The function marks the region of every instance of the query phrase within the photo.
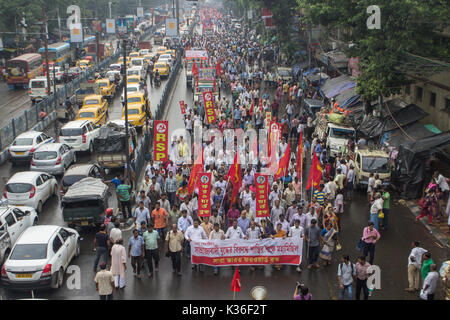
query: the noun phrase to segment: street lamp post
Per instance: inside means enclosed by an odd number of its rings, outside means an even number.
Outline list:
[[[129,139],[128,118],[128,113],[127,92],[127,87],[125,82],[124,89],[124,107],[125,122],[126,144],[126,177],[129,183],[131,182],[130,177],[130,164],[129,143]],[[123,66],[125,78],[126,80],[127,68],[127,60],[126,43],[126,39],[123,39]]]
[[[109,8],[109,17],[111,20],[112,16],[112,12],[111,8],[112,2],[108,2]]]

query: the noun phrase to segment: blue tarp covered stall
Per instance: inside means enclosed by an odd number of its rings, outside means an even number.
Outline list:
[[[337,102],[341,108],[347,108],[352,106],[358,103],[360,99],[360,95],[355,93],[355,87],[353,87],[349,89],[342,92],[335,97],[335,98]]]
[[[306,76],[311,73],[315,73],[319,72],[319,68],[314,68],[309,70],[308,70],[302,73],[304,74],[301,75]]]
[[[349,76],[345,75],[341,75],[341,76],[331,79],[327,80],[322,87],[321,87],[319,92],[323,98],[327,98],[330,99],[336,96],[340,93],[344,91],[352,88],[356,86],[356,84]]]

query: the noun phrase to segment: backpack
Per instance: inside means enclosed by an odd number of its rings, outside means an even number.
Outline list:
[[[354,267],[352,262],[350,262],[351,266],[351,275],[353,276],[354,271]],[[343,262],[340,264],[341,274],[342,272],[344,263]]]

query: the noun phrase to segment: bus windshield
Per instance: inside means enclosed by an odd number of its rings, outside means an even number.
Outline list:
[[[388,158],[382,157],[371,157],[367,156],[362,158],[362,167],[363,171],[367,172],[380,173],[388,173],[389,171]]]

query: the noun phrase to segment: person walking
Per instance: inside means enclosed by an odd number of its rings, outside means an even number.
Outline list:
[[[168,232],[165,240],[166,242],[166,251],[169,255],[172,263],[173,273],[177,273],[178,276],[181,276],[181,253],[183,249],[183,245],[184,237],[183,232],[179,231],[176,224],[172,224],[172,230]]]
[[[94,279],[94,281],[96,285],[96,291],[98,292],[100,300],[113,300],[114,282],[114,278],[112,272],[107,270],[106,269],[107,266],[105,262],[100,263],[100,270],[96,275]]]
[[[311,269],[313,265],[317,268],[319,268],[317,261],[319,255],[320,237],[320,229],[317,225],[317,220],[312,218],[310,226],[306,228],[305,233],[305,237],[307,245],[308,266],[306,268]]]
[[[294,226],[290,227],[288,236],[290,237],[303,239],[304,235],[304,229],[300,224],[300,219],[295,219],[294,224]],[[301,272],[301,264],[299,264],[296,268],[297,273],[298,272]]]
[[[153,261],[155,266],[155,272],[159,272],[159,258],[158,241],[160,237],[158,232],[154,231],[152,224],[149,224],[147,230],[143,235],[143,239],[145,243],[145,256],[149,270],[148,276],[150,279],[153,275]]]
[[[114,277],[115,289],[123,289],[126,285],[125,275],[127,258],[125,246],[124,248],[123,243],[122,237],[116,241],[111,250],[111,271]]]
[[[353,283],[356,277],[356,266],[351,261],[349,255],[344,255],[341,260],[343,261],[339,264],[338,269],[338,277],[340,293],[339,294],[339,299],[344,300],[345,293],[347,290],[348,300],[353,300]]]
[[[375,249],[376,242],[380,239],[380,235],[378,231],[374,228],[374,223],[371,221],[369,221],[368,225],[363,231],[363,235],[361,240],[363,241],[363,254],[365,258],[369,254],[370,254],[369,263],[372,264],[374,259]]]
[[[408,258],[408,277],[409,287],[405,289],[405,291],[412,292],[419,292],[420,280],[420,273],[423,255],[428,251],[425,249],[420,247],[419,241],[414,241],[412,244],[412,249]]]
[[[131,264],[133,269],[133,273],[137,278],[141,279],[141,274],[140,274],[145,252],[145,244],[143,238],[139,234],[138,230],[134,228],[133,232],[133,236],[129,240],[128,253],[128,257],[131,258]]]
[[[382,220],[382,223],[381,230],[387,230],[388,228],[388,220],[390,209],[390,194],[386,186],[385,185],[382,189],[383,209],[382,209],[384,217]]]
[[[166,232],[166,228],[168,224],[168,215],[167,211],[163,208],[160,207],[160,203],[156,201],[155,205],[155,209],[152,212],[151,217],[154,223],[154,227],[159,234],[160,235],[160,239],[165,239]]]
[[[331,264],[332,254],[334,250],[335,246],[335,245],[339,243],[338,236],[338,230],[334,229],[331,222],[327,222],[325,227],[321,232],[321,238],[323,245],[322,250],[321,250],[319,255],[322,260],[324,260],[324,266],[327,266]]]
[[[369,294],[369,290],[367,286],[367,282],[368,278],[371,274],[368,273],[368,268],[372,265],[367,262],[365,257],[361,255],[358,259],[358,261],[355,266],[356,268],[356,300],[360,300],[361,290],[363,291],[364,300],[368,300]]]
[[[224,231],[220,229],[220,227],[219,223],[215,223],[213,227],[213,229],[209,235],[209,239],[212,240],[223,240],[225,239],[225,235]],[[219,271],[219,267],[218,266],[214,266],[213,268],[214,272],[214,275],[218,275]]]
[[[423,257],[423,261],[421,271],[422,279],[424,280],[427,276],[430,270],[430,266],[435,263],[434,262],[432,259],[431,254],[430,252],[426,252]]]
[[[116,188],[117,197],[120,202],[121,209],[123,218],[128,219],[130,216],[132,211],[131,207],[130,198],[130,193],[131,187],[128,183],[127,185],[124,180],[122,180],[120,186],[119,184]]]
[[[110,245],[110,241],[108,236],[106,232],[106,227],[103,223],[100,227],[100,231],[95,235],[94,242],[94,247],[93,249],[96,254],[93,269],[96,274],[97,270],[97,267],[101,257],[102,258],[103,258],[102,262],[103,260],[106,264],[108,261],[109,251]]]
[[[431,264],[430,267],[430,271],[424,280],[422,291],[420,295],[422,299],[429,300],[434,300],[437,283],[439,279],[439,275],[437,271],[437,265],[435,264]]]
[[[197,217],[194,221],[193,225],[189,226],[186,231],[185,234],[185,238],[188,242],[190,248],[190,243],[194,240],[207,240],[206,232],[205,232],[203,228],[200,227],[200,221]],[[197,271],[197,264],[193,264],[192,267],[193,270]],[[203,271],[200,269],[199,267],[199,271]],[[237,220],[236,223],[237,225]]]

